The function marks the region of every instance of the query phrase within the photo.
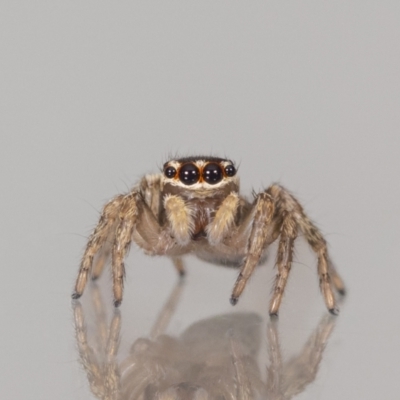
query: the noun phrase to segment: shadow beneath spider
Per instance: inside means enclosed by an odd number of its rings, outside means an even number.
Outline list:
[[[267,325],[267,331],[264,339],[262,333],[263,326],[261,317],[254,313],[230,313],[201,320],[193,324],[178,337],[167,336],[165,332],[179,302],[184,283],[180,281],[175,287],[156,320],[148,337],[137,339],[132,345],[128,355],[119,355],[122,361],[117,360],[122,319],[120,312],[116,308],[109,324],[100,290],[94,284],[91,291],[91,304],[94,310],[95,320],[95,333],[89,336],[85,322],[85,314],[89,311],[78,302],[74,301],[74,318],[80,361],[86,372],[91,391],[97,398],[106,400],[227,400],[290,399],[305,390],[306,386],[315,380],[325,347],[334,328],[335,318],[329,315],[323,317],[304,345],[299,354],[285,362],[282,357],[278,331],[278,320],[271,320]],[[266,339],[269,359],[264,375],[258,365],[258,358],[262,340]]]

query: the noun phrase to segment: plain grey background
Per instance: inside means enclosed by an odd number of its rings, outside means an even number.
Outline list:
[[[399,217],[400,3],[395,1],[284,1],[35,1],[3,1],[0,7],[0,87],[1,249],[2,265],[0,319],[0,391],[9,399],[92,399],[84,371],[78,361],[70,296],[83,248],[105,200],[128,189],[143,173],[156,172],[169,155],[203,153],[230,157],[239,163],[243,193],[257,191],[278,180],[299,198],[328,239],[332,255],[350,291],[326,349],[317,378],[297,399],[394,399],[400,391],[399,248]],[[125,352],[136,338],[146,335],[177,277],[167,260],[147,258],[134,245],[127,263],[127,281],[122,309],[123,325],[120,352]],[[315,259],[301,240],[281,311],[279,326],[285,358],[298,350],[325,311],[317,283]],[[228,301],[237,271],[213,267],[189,257],[187,288],[168,332],[176,336],[201,318],[234,311]],[[255,274],[235,311],[255,311],[265,318],[273,276],[274,248],[269,262]],[[102,281],[107,304],[112,302],[107,273]],[[267,364],[260,354],[260,369]]]

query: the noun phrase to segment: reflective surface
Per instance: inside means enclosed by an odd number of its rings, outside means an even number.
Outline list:
[[[203,396],[217,389],[239,398],[250,387],[251,396],[284,396],[298,400],[393,399],[400,393],[400,296],[399,292],[400,160],[399,2],[337,1],[333,2],[203,1],[60,2],[2,0],[0,8],[0,218],[1,292],[0,313],[0,394],[10,400],[89,400],[120,387],[124,396],[135,390],[147,395]],[[147,172],[158,171],[170,155],[188,156],[194,154],[210,154],[236,160],[243,193],[250,195],[277,180],[294,193],[327,238],[332,257],[349,290],[333,330],[324,321],[326,311],[319,291],[315,259],[301,238],[297,240],[295,258],[276,326],[269,323],[268,304],[274,277],[275,246],[265,264],[256,271],[235,308],[228,302],[238,271],[210,265],[188,256],[186,260],[187,276],[174,312],[162,312],[179,277],[168,259],[147,257],[134,247],[126,263],[127,279],[120,314],[114,317],[109,271],[98,281],[104,307],[92,300],[93,290],[83,294],[80,305],[71,303],[71,295],[83,249],[105,201],[125,191]],[[147,370],[134,362],[142,358]],[[222,380],[211,388],[217,374]]]
[[[74,316],[77,344],[81,363],[86,373],[91,392],[99,399],[199,399],[238,399],[289,399],[305,390],[307,386],[315,380],[325,347],[333,330],[336,318],[326,314],[320,321],[300,351],[289,360],[284,360],[280,344],[278,318],[268,320],[266,327],[262,317],[255,313],[245,312],[229,313],[210,317],[193,323],[178,337],[164,334],[176,310],[184,285],[182,280],[176,286],[154,323],[148,336],[136,339],[127,353],[119,352],[120,335],[123,319],[120,311],[115,308],[111,317],[107,313],[99,288],[95,283],[90,289],[91,304],[83,307],[79,301],[74,301]],[[259,357],[262,340],[266,340],[267,358]],[[89,314],[93,319],[93,331],[89,335],[86,320]]]

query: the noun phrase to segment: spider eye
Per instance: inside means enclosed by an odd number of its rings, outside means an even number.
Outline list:
[[[209,163],[204,167],[203,172],[203,178],[207,183],[212,184],[216,184],[222,180],[223,176],[221,168],[218,164],[214,163]]]
[[[189,163],[184,165],[180,168],[179,175],[179,177],[180,181],[186,185],[192,185],[198,182],[200,174],[198,168],[193,164]]]
[[[170,166],[169,166],[165,168],[164,173],[166,177],[170,178],[174,178],[176,174],[176,169],[174,167]]]
[[[236,174],[236,170],[234,166],[232,165],[227,165],[225,168],[225,172],[228,177],[231,177],[235,175]]]

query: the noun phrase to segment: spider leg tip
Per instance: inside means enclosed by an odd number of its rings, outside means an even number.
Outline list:
[[[233,297],[233,295],[230,299],[231,306],[232,304],[233,306],[237,304],[238,300],[238,299],[237,297]]]
[[[346,289],[342,288],[343,289],[339,289],[338,292],[341,296],[345,296],[347,293]]]
[[[114,300],[114,307],[119,307],[121,304],[122,300]]]
[[[182,271],[184,270],[180,271],[179,272],[179,276],[180,278],[184,278],[186,275],[186,271]]]
[[[329,309],[329,311],[331,314],[336,316],[339,315],[339,310],[336,308],[333,308]]]

